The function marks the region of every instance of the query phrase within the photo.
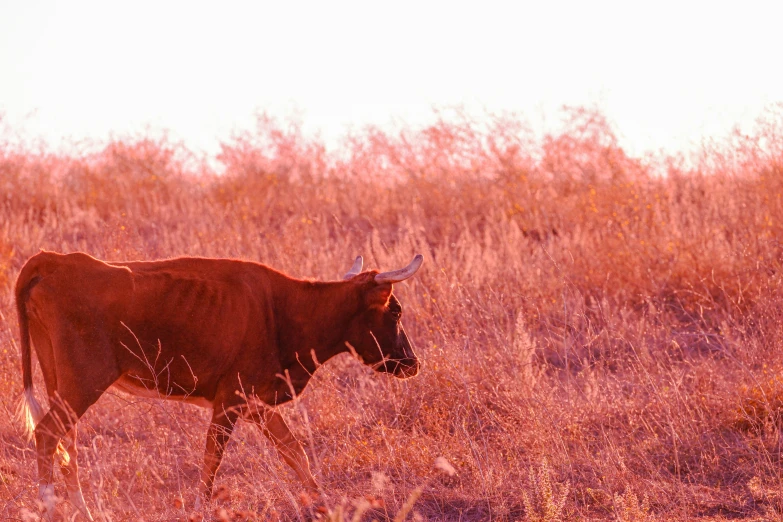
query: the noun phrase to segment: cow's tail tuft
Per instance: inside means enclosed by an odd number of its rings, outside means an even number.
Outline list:
[[[44,416],[44,411],[41,405],[37,400],[34,395],[32,387],[25,389],[19,401],[16,414],[17,420],[22,426],[24,434],[29,442],[34,437],[34,430],[36,426]]]

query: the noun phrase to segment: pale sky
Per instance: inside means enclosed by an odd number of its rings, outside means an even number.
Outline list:
[[[470,110],[519,111],[539,125],[542,113],[548,122],[558,118],[561,105],[600,105],[630,151],[685,149],[705,136],[724,135],[733,124],[751,122],[768,103],[783,101],[782,2],[480,2],[300,2],[30,1],[0,0],[0,113],[14,131],[59,147],[64,141],[95,140],[164,129],[193,148],[211,153],[234,131],[251,128],[257,110],[283,116],[297,111],[307,132],[319,131],[326,140],[335,140],[349,127],[371,123],[384,125],[397,118],[418,126],[432,120],[432,106],[464,105]]]

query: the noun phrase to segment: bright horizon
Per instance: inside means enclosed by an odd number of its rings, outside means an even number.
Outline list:
[[[772,2],[744,4],[741,10],[714,4],[665,2],[637,7],[624,3],[604,2],[588,6],[573,2],[522,3],[511,9],[501,2],[472,7],[442,3],[397,2],[391,7],[361,3],[235,3],[215,9],[210,4],[185,2],[114,4],[82,1],[68,4],[42,0],[24,3],[6,3],[0,10],[0,110],[5,126],[29,140],[41,140],[53,148],[85,140],[102,142],[112,137],[164,131],[194,150],[213,155],[232,132],[252,129],[258,111],[284,118],[297,114],[307,134],[317,132],[332,144],[350,128],[401,122],[416,126],[433,120],[432,107],[464,106],[470,113],[518,111],[540,131],[559,118],[561,105],[598,106],[619,134],[622,146],[634,155],[653,150],[687,151],[704,138],[723,138],[734,125],[750,126],[769,104],[783,101],[783,76],[778,69],[778,25],[783,9]]]

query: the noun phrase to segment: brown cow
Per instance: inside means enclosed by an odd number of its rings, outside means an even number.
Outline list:
[[[295,279],[259,263],[229,259],[183,258],[145,262],[105,263],[83,253],[61,254],[43,251],[27,261],[18,278],[15,291],[20,326],[24,392],[20,409],[29,436],[35,438],[40,496],[52,517],[54,505],[53,456],[58,452],[70,502],[92,521],[79,485],[75,437],[77,420],[111,386],[130,394],[191,402],[212,409],[201,481],[203,497],[210,498],[215,474],[236,420],[243,419],[257,424],[310,492],[319,491],[304,450],[274,408],[301,393],[319,364],[348,349],[373,368],[404,379],[416,375],[420,365],[401,323],[401,305],[392,292],[392,284],[410,278],[423,263],[420,254],[406,267],[392,272],[363,271],[360,256],[341,282],[319,282]],[[31,367],[31,339],[42,370],[51,409],[46,414],[34,397]]]

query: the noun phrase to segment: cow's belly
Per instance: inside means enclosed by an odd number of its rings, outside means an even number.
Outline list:
[[[149,388],[141,384],[140,381],[132,377],[125,375],[113,383],[111,390],[117,391],[138,397],[171,400],[183,402],[210,409],[213,409],[213,403],[205,398],[191,395],[178,395],[171,393],[166,393],[155,388]]]

